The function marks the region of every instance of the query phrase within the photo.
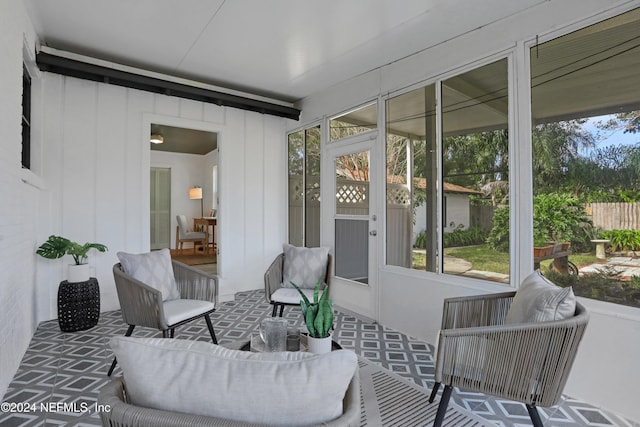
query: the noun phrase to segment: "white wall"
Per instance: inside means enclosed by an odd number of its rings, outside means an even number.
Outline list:
[[[110,249],[106,254],[92,253],[89,261],[100,284],[102,311],[118,308],[111,270],[117,251],[140,252],[149,250],[149,170],[152,161],[147,139],[151,122],[218,132],[221,155],[220,193],[226,195],[219,217],[221,221],[219,244],[224,245],[224,269],[220,269],[221,299],[233,298],[234,292],[262,287],[263,273],[280,249],[286,235],[286,174],[285,119],[45,73],[35,76],[33,84],[32,121],[33,173],[21,169],[21,102],[23,43],[27,55],[34,55],[35,35],[21,2],[0,2],[0,125],[0,248],[2,271],[0,278],[0,396],[4,395],[39,322],[57,317],[56,295],[59,282],[65,278],[66,266],[71,260],[46,260],[35,255],[36,248],[51,234],[63,235],[74,240],[105,243]],[[212,165],[210,158],[203,161],[204,167]],[[32,57],[29,65],[38,74]]]
[[[640,5],[640,1],[580,0],[547,1],[526,11],[436,46],[428,47],[414,55],[344,82],[302,100],[299,105],[302,109],[301,123],[296,128],[377,98],[386,96],[422,82],[426,84],[465,71],[482,60],[495,60],[510,54],[515,77],[511,86],[512,95],[518,92],[522,96],[512,99],[516,106],[512,126],[515,148],[512,163],[522,175],[512,176],[514,211],[513,233],[514,263],[511,275],[515,283],[532,270],[532,203],[530,169],[530,139],[528,128],[530,121],[528,94],[528,51],[525,44],[540,36],[542,41],[547,35],[559,36],[571,29],[575,29]],[[637,404],[637,386],[640,382],[640,309],[588,300],[582,300],[593,315],[565,392],[570,395],[636,420],[640,420],[640,408]],[[452,276],[442,276],[393,267],[384,267],[384,245],[378,245],[378,284],[369,288],[370,294],[375,296],[378,305],[376,318],[380,323],[418,338],[433,342],[440,324],[443,298],[506,290],[506,286],[469,279],[465,281]],[[385,204],[381,203],[370,212],[383,218]],[[341,295],[336,295],[336,305],[352,307],[357,303],[340,300]],[[363,294],[364,311],[375,310],[376,302],[369,306]],[[377,144],[384,145],[384,139],[380,134]]]
[[[446,210],[447,214],[444,226],[444,232],[451,232],[456,230],[458,226],[463,225],[464,230],[468,229],[470,225],[470,207],[469,196],[462,194],[450,193],[446,193]]]
[[[224,250],[224,268],[220,273],[220,291],[224,300],[238,291],[262,287],[262,274],[284,241],[286,219],[284,119],[98,83],[44,73],[44,121],[46,134],[44,180],[47,184],[39,214],[38,241],[53,233],[84,241],[102,242],[109,247],[109,253],[93,253],[90,260],[101,287],[101,308],[106,311],[118,307],[111,269],[118,251],[143,252],[149,250],[149,171],[151,160],[148,138],[149,123],[157,123],[218,132],[222,166],[221,192],[226,196],[220,214],[219,240]],[[55,286],[64,276],[63,262],[40,259],[38,263],[37,287],[44,307],[39,319],[56,318]],[[197,165],[204,180],[206,160],[186,160],[178,155],[172,159],[154,154],[156,164]],[[178,173],[176,187],[185,186],[184,197],[194,175]],[[187,198],[184,203],[193,203],[192,213],[200,211],[200,204]],[[176,205],[181,193],[175,189]]]
[[[39,180],[36,174],[21,168],[21,109],[23,46],[28,54],[34,51],[34,32],[20,1],[1,1],[0,7],[0,82],[0,200],[0,278],[0,396],[4,395],[37,326],[37,291],[34,284],[37,241],[36,237],[37,215],[39,208]],[[31,163],[36,169],[40,167],[39,158]],[[38,117],[39,111],[34,107],[32,114],[34,119]],[[37,81],[33,85],[32,90],[37,93],[39,89]],[[33,58],[26,58],[29,67],[33,67]],[[33,133],[37,137],[39,130],[34,126]],[[38,145],[37,139],[31,144]]]

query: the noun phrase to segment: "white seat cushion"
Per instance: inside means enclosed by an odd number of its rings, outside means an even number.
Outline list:
[[[175,300],[165,301],[163,305],[165,316],[165,320],[168,325],[174,325],[183,321],[200,315],[215,308],[215,304],[209,301],[182,299],[177,299]]]
[[[348,387],[358,368],[357,357],[352,351],[339,350],[319,355],[302,352],[254,353],[228,349],[202,341],[150,338],[113,337],[110,344],[122,369],[128,395],[133,405],[185,413],[215,417],[242,422],[279,426],[296,426],[321,424],[341,416],[343,412],[343,401]]]
[[[159,290],[162,294],[163,301],[173,300],[181,297],[176,283],[169,248],[141,254],[131,254],[118,251],[117,256],[126,274],[130,275],[137,280],[155,289]]]
[[[186,232],[182,238],[183,239],[204,239],[206,235],[205,234],[204,232]]]
[[[302,299],[299,293],[295,288],[289,287],[281,287],[274,292],[271,296],[271,301],[278,302],[288,304],[299,304],[301,299]],[[303,292],[312,303],[313,301],[314,289],[304,288],[300,288]]]

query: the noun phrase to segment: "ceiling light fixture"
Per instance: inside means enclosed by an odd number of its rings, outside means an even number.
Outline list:
[[[164,139],[162,135],[160,134],[152,134],[150,138],[150,142],[154,144],[162,144],[164,141]]]

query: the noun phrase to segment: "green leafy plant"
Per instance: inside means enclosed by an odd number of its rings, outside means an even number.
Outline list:
[[[640,230],[617,229],[611,230],[601,231],[600,234],[602,238],[610,240],[611,248],[613,252],[622,251],[636,251],[640,250]]]
[[[426,247],[426,233],[423,229],[417,236],[415,242],[414,247],[420,249],[425,249]]]
[[[494,212],[492,222],[493,226],[487,238],[487,242],[492,249],[502,252],[509,252],[509,207],[507,206],[497,208]]]
[[[333,327],[333,322],[334,318],[332,302],[328,297],[328,287],[324,289],[321,296],[319,296],[321,283],[319,280],[314,289],[314,300],[312,304],[307,297],[298,286],[291,282],[291,283],[298,291],[303,299],[300,302],[303,316],[310,336],[314,338],[328,338]]]
[[[88,251],[93,248],[101,252],[107,251],[108,249],[105,245],[98,243],[86,243],[82,245],[60,236],[53,235],[37,249],[36,254],[48,259],[58,259],[65,255],[72,255],[76,265],[80,265],[86,263]]]
[[[457,229],[452,232],[446,233],[443,234],[443,244],[445,248],[452,247],[484,244],[487,238],[487,232],[478,226],[474,226],[465,230],[461,229]]]
[[[550,193],[548,194],[540,194],[534,197],[533,237],[535,246],[545,246],[549,241],[562,242],[571,242],[574,250],[582,250],[588,246],[593,234],[593,226],[585,211],[584,207],[579,199],[570,194],[560,193]],[[497,209],[494,213],[493,226],[487,241],[493,249],[504,251],[508,250],[509,240],[509,206]]]

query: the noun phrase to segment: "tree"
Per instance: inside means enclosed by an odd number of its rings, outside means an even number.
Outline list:
[[[581,149],[595,146],[596,140],[594,136],[583,128],[586,119],[573,120],[539,124],[534,129],[532,134],[533,154],[533,174],[534,190],[536,194],[558,191],[562,183],[570,162],[578,157]]]
[[[621,113],[617,113],[606,122],[599,122],[598,127],[603,130],[616,131],[621,130],[625,133],[640,133],[640,110]]]
[[[495,181],[508,181],[508,132],[505,128],[497,130],[475,133],[459,136],[449,136],[443,139],[443,175],[447,181],[459,185],[469,188],[479,189],[487,183]]]

